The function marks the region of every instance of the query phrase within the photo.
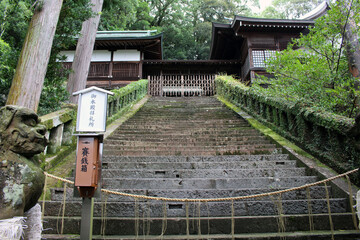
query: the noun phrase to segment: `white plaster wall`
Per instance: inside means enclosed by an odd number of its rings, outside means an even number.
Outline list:
[[[91,62],[107,62],[111,61],[111,52],[107,50],[94,50],[92,55]]]
[[[63,62],[73,62],[74,57],[75,53],[75,51],[62,51],[61,50],[60,55],[65,55],[67,57],[65,61]]]
[[[140,61],[140,51],[134,49],[130,49],[128,50],[118,50],[114,52],[114,61]],[[92,56],[91,61],[94,62],[104,62],[111,61],[111,52],[107,50],[94,50]],[[75,51],[61,51],[60,55],[64,55],[68,58],[63,62],[73,62],[75,53]]]
[[[135,49],[131,49],[127,50],[118,50],[114,52],[114,56],[113,60],[116,61],[140,61],[140,51],[139,51]]]

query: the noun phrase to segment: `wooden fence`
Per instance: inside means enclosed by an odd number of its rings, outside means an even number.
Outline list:
[[[202,95],[211,96],[215,94],[215,75],[211,74],[185,75],[177,75],[176,74],[172,75],[148,76],[149,85],[148,88],[148,94],[152,96],[200,96]]]

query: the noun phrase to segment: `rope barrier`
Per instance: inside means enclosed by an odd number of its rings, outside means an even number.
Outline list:
[[[181,198],[177,198],[157,197],[141,195],[119,192],[106,189],[101,189],[101,191],[105,193],[117,195],[139,199],[154,200],[170,202],[210,202],[231,201],[242,200],[254,198],[259,198],[264,197],[281,194],[289,192],[303,189],[326,183],[334,180],[340,178],[341,178],[356,172],[360,169],[355,169],[345,173],[329,178],[309,184],[307,184],[297,187],[266,193],[243,196],[234,197],[220,198],[195,199]],[[74,184],[74,182],[63,178],[58,177],[54,175],[44,172],[46,176],[57,180],[71,184]]]

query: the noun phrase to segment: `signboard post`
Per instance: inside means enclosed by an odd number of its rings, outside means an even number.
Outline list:
[[[77,144],[76,164],[75,175],[75,187],[78,191],[74,191],[74,195],[77,196],[82,197],[82,213],[80,237],[81,240],[87,240],[92,239],[93,211],[93,197],[98,197],[101,192],[101,166],[103,143],[103,137],[106,130],[107,96],[108,94],[113,95],[114,93],[96,87],[92,87],[73,93],[74,96],[79,95],[78,101],[77,122],[76,126]]]

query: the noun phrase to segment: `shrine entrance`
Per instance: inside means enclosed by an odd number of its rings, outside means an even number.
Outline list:
[[[148,94],[152,96],[177,97],[190,96],[211,96],[215,94],[215,74],[202,74],[184,75],[168,74],[170,75],[150,76],[148,77],[149,83],[148,90]]]
[[[143,76],[147,78],[149,82],[148,90],[148,94],[152,96],[176,97],[197,96],[211,96],[215,94],[215,75],[224,74],[236,76],[240,76],[241,65],[239,61],[233,60],[154,60],[143,60]]]

